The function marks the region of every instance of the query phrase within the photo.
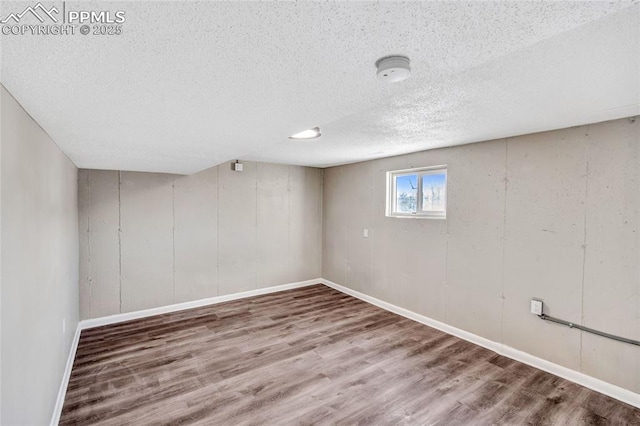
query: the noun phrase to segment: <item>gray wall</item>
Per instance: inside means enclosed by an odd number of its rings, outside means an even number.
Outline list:
[[[324,231],[323,276],[327,279],[410,310],[636,392],[640,392],[640,348],[545,322],[529,313],[529,299],[542,297],[548,314],[635,339],[640,339],[640,120],[624,119],[617,121],[431,151],[326,169],[324,177]],[[385,218],[385,171],[442,164],[448,164],[448,219],[444,220]],[[369,228],[369,238],[363,238],[363,228]]]
[[[303,167],[245,162],[243,172],[234,172],[228,163],[189,176],[113,171],[79,170],[80,278],[80,312],[83,319],[139,310],[321,277],[322,259],[322,170]]]
[[[1,369],[2,407],[0,423],[7,425],[43,425],[50,421],[72,341],[78,321],[78,255],[77,204],[77,169],[38,125],[2,86],[1,93],[1,201],[2,205],[1,230]]]

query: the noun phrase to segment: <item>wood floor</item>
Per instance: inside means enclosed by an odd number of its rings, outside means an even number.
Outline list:
[[[640,410],[444,333],[380,309],[319,284],[304,288],[86,330],[81,335],[60,422],[64,425],[130,425],[345,424],[428,424],[451,425],[513,424],[517,425],[640,424]]]

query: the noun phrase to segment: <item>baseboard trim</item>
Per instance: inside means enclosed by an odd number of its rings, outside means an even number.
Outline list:
[[[72,343],[69,352],[65,368],[59,389],[50,424],[51,426],[55,426],[59,424],[59,422],[69,381],[75,357],[79,341],[80,334],[82,329],[80,323],[78,323]]]
[[[416,313],[325,279],[320,281],[327,286],[344,293],[391,312],[442,331],[493,351],[499,354],[563,378],[638,408],[640,408],[640,395],[631,391],[582,373],[559,365],[511,347],[487,339],[422,315]]]
[[[83,320],[80,323],[82,329],[86,329],[138,319],[156,315],[168,313],[231,301],[250,297],[294,289],[322,283],[322,278],[309,280],[268,287],[237,293],[175,304],[154,308],[107,316],[98,318]]]

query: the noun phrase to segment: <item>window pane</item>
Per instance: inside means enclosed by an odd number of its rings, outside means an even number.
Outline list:
[[[403,213],[412,213],[416,211],[417,201],[417,175],[404,175],[396,177],[396,211]]]
[[[430,211],[437,212],[445,212],[446,192],[446,175],[443,173],[426,174],[422,177],[423,181],[423,201],[422,210],[426,212]]]

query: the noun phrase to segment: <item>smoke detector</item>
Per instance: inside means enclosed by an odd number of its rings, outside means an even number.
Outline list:
[[[377,74],[378,79],[390,83],[394,83],[406,80],[409,76],[411,71],[409,58],[402,56],[388,56],[380,59],[376,62]]]

